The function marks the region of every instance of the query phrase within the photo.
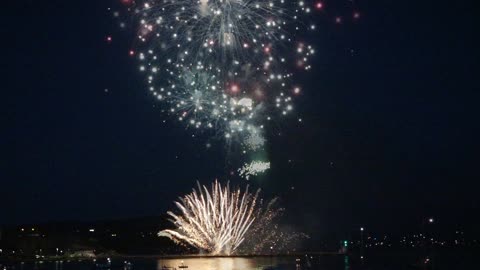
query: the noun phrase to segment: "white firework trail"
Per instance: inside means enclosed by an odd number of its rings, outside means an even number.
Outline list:
[[[158,233],[159,236],[164,236],[180,243],[185,243],[207,252],[212,255],[230,255],[235,254],[238,249],[249,235],[249,229],[256,226],[259,222],[266,226],[270,225],[274,217],[278,215],[279,209],[272,208],[272,204],[268,204],[267,211],[263,209],[263,205],[259,197],[260,189],[253,193],[249,193],[248,186],[244,192],[239,189],[231,190],[229,184],[223,186],[216,180],[212,185],[210,192],[207,187],[198,185],[198,190],[194,190],[189,194],[181,198],[176,204],[181,214],[176,214],[172,212],[168,212],[177,229],[173,230],[167,229]]]

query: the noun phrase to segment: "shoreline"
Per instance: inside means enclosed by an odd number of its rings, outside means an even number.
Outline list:
[[[345,255],[337,252],[303,252],[301,253],[279,254],[261,254],[239,255],[216,255],[194,254],[180,255],[176,254],[168,255],[151,255],[143,254],[137,255],[119,254],[105,255],[101,254],[97,256],[93,257],[59,257],[31,258],[0,258],[0,263],[13,263],[38,262],[40,263],[47,262],[68,261],[66,262],[75,261],[86,261],[90,260],[92,261],[100,259],[112,258],[113,259],[182,259],[205,258],[257,258],[280,257],[299,257],[307,255],[325,256],[328,255]]]

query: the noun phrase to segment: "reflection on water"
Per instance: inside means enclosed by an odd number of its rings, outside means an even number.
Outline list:
[[[55,268],[55,270],[63,270],[63,261],[56,261],[54,262]]]
[[[347,254],[344,258],[344,269],[346,270],[350,270],[349,256]]]
[[[157,270],[172,269],[183,269],[179,266],[188,266],[188,269],[201,270],[259,270],[274,266],[280,264],[282,260],[277,258],[240,258],[196,258],[174,259],[162,259],[157,261]]]

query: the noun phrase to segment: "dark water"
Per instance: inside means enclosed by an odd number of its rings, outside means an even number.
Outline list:
[[[23,270],[91,270],[95,269],[150,270],[161,270],[166,269],[161,267],[170,267],[167,269],[185,270],[343,270],[366,269],[378,270],[389,269],[393,270],[404,269],[480,269],[480,265],[476,261],[480,258],[473,254],[443,254],[437,258],[433,258],[427,263],[411,255],[391,254],[387,255],[379,255],[368,257],[362,260],[357,256],[334,255],[291,257],[265,257],[243,258],[239,257],[233,258],[194,258],[172,259],[124,259],[116,258],[112,259],[112,265],[108,268],[97,268],[92,260],[76,261],[41,262],[0,264],[0,270],[6,269]],[[129,261],[132,265],[128,267],[123,264],[125,260]],[[187,268],[180,268],[181,264],[189,267]],[[104,263],[104,261],[97,261],[97,263]]]

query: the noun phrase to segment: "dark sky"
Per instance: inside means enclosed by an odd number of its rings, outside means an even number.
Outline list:
[[[388,0],[358,1],[354,9],[342,1],[330,1],[330,10],[318,23],[320,29],[314,38],[317,50],[313,71],[298,78],[304,90],[297,104],[299,114],[305,121],[301,126],[293,119],[281,123],[272,133],[282,133],[269,139],[268,152],[272,165],[271,172],[250,184],[263,188],[265,196],[280,195],[292,222],[306,231],[326,233],[350,230],[361,225],[384,231],[415,228],[423,217],[434,216],[440,224],[468,226],[479,224],[478,215],[480,209],[478,156],[479,48],[473,1],[396,1]],[[133,42],[130,34],[121,31],[106,10],[115,0],[77,1],[24,1],[2,3],[0,20],[2,60],[0,158],[0,224],[9,224],[66,220],[90,220],[158,215],[173,207],[172,200],[189,191],[197,179],[206,184],[215,179],[228,180],[229,158],[221,141],[214,141],[214,147],[206,150],[207,136],[191,137],[191,133],[173,121],[165,122],[157,103],[147,91],[134,61],[127,54]],[[353,9],[361,11],[361,20],[337,25],[329,19],[338,14],[349,17]],[[113,35],[113,43],[104,42],[107,35]],[[235,185],[246,184],[238,179],[231,179]]]

